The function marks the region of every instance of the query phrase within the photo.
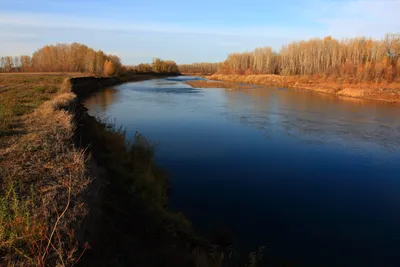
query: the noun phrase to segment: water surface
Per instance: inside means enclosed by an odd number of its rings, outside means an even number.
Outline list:
[[[197,89],[183,83],[187,76],[118,85],[99,92],[85,102],[90,114],[113,119],[125,126],[131,137],[137,130],[157,144],[156,161],[170,173],[173,190],[170,203],[174,209],[182,212],[191,220],[198,231],[207,234],[218,228],[228,229],[234,235],[237,246],[248,251],[255,251],[260,244],[265,246],[266,259],[291,262],[296,266],[400,266],[400,106],[380,102],[343,98],[298,90],[279,88],[255,88],[237,91],[222,89]]]

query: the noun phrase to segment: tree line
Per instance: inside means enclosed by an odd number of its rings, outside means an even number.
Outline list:
[[[257,48],[250,52],[236,53],[229,54],[227,59],[221,63],[197,63],[179,66],[180,72],[195,73],[211,73],[234,74],[266,74],[289,75],[323,75],[348,78],[352,78],[360,81],[371,80],[382,80],[391,81],[400,79],[400,34],[388,34],[381,40],[376,40],[364,37],[349,38],[340,40],[333,38],[329,36],[322,39],[318,38],[311,39],[307,41],[297,41],[284,46],[277,52],[270,47]]]
[[[219,68],[221,63],[195,63],[191,64],[182,64],[177,67],[179,67],[179,71],[183,73],[190,73],[195,74],[193,73],[210,74],[215,73],[217,72]]]
[[[163,73],[179,73],[178,65],[173,60],[162,60],[156,57],[151,64],[143,63],[136,66],[123,66],[118,56],[106,54],[100,50],[95,50],[85,45],[76,43],[71,44],[64,44],[48,45],[35,51],[32,56],[25,55],[12,57],[10,56],[0,57],[0,72],[81,72],[108,76],[122,74],[127,72],[144,73],[150,72]]]
[[[400,34],[387,34],[383,40],[374,40],[370,38],[361,37],[339,40],[333,38],[329,36],[322,39],[313,39],[306,41],[293,42],[282,47],[279,52],[274,52],[271,47],[258,48],[251,52],[239,53],[230,54],[227,59],[222,64],[218,71],[222,73],[251,74],[269,74],[292,75],[314,75],[319,74],[342,77],[354,78],[358,80],[373,80],[380,79],[391,81],[399,78],[400,74]]]
[[[71,44],[64,44],[48,45],[35,51],[32,56],[25,55],[13,57],[8,56],[0,58],[0,72],[86,72],[101,75],[110,75],[117,74],[122,70],[122,65],[119,57],[114,55],[109,55],[100,50],[97,51],[85,45],[77,43],[73,43]]]
[[[143,63],[136,65],[130,66],[126,66],[127,71],[131,71],[139,73],[147,73],[151,72],[160,73],[179,73],[179,69],[175,61],[169,60],[162,60],[159,58],[154,58],[151,64],[149,63]]]

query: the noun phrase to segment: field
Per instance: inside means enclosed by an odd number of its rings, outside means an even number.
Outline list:
[[[82,75],[77,73],[69,74],[52,73],[46,74],[40,73],[24,74],[20,73],[10,74],[4,74],[0,74],[0,136],[9,135],[16,131],[20,125],[21,120],[23,115],[31,112],[41,104],[56,95],[60,90],[63,80],[68,77]]]

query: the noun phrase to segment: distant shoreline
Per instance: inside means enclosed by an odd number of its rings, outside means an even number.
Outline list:
[[[210,80],[218,81],[224,83],[209,83],[206,81],[192,81],[187,83],[198,88],[219,88],[242,89],[248,89],[247,86],[238,85],[238,83],[251,85],[274,86],[278,86],[288,88],[292,88],[308,90],[321,93],[325,93],[339,96],[343,96],[371,100],[377,100],[392,103],[400,103],[400,83],[395,82],[393,83],[374,83],[372,82],[356,83],[349,80],[345,80],[338,78],[335,80],[322,78],[314,76],[293,76],[269,75],[264,75],[260,74],[256,75],[217,74],[216,74],[204,77]]]

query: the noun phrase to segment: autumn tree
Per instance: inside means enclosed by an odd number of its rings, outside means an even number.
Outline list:
[[[26,55],[22,55],[21,57],[20,55],[21,72],[26,72],[31,70],[32,68],[32,59],[31,57]]]
[[[9,57],[5,57],[1,62],[1,71],[32,71],[49,72],[53,71],[60,72],[85,72],[102,75],[104,74],[104,62],[108,60],[113,63],[113,73],[118,73],[122,65],[119,58],[114,55],[106,55],[103,51],[99,50],[97,51],[82,44],[76,43],[66,44],[47,45],[33,53],[32,57],[26,56],[14,57],[10,62]]]
[[[306,41],[293,42],[282,47],[279,52],[274,52],[270,47],[258,48],[251,52],[237,53],[232,53],[228,57],[220,66],[218,72],[222,73],[253,74],[309,75],[321,74],[329,76],[341,76],[355,79],[360,81],[365,80],[379,80],[381,79],[391,81],[399,78],[400,74],[399,70],[400,46],[400,34],[389,34],[382,40],[374,40],[370,38],[360,37],[348,39],[338,40],[328,36],[322,39],[317,38]]]
[[[2,72],[9,72],[13,71],[14,66],[14,62],[12,57],[10,56],[5,56],[7,57],[2,57],[0,61]]]
[[[152,64],[152,71],[157,73],[161,72],[162,67],[162,63],[161,59],[157,58],[154,58]]]
[[[146,63],[142,63],[132,68],[138,72],[150,72],[152,71],[152,67],[151,64]]]
[[[196,74],[194,73],[208,74],[212,74],[217,72],[221,63],[194,63],[190,64],[182,64],[178,66],[179,71],[183,73],[189,73]]]
[[[107,55],[107,59],[111,62],[113,66],[114,74],[118,74],[120,71],[122,67],[121,61],[119,57],[115,55]]]
[[[165,60],[167,61],[162,61],[162,66],[161,71],[164,72],[171,73],[175,73],[179,72],[178,66],[177,66],[176,62],[175,62],[171,60]]]
[[[110,61],[112,60],[106,60],[104,63],[104,74],[105,76],[109,76],[113,75],[115,71],[113,62]]]
[[[114,55],[107,55],[102,50],[97,51],[82,44],[77,43],[49,45],[37,50],[31,57],[27,56],[14,57],[4,56],[0,58],[0,72],[29,71],[86,72],[101,75],[111,75],[120,74],[123,70],[137,72],[158,72],[209,73],[264,74],[297,75],[311,75],[340,76],[359,81],[369,80],[374,81],[384,80],[391,81],[400,79],[400,34],[387,34],[383,40],[374,40],[370,38],[360,37],[338,40],[330,36],[323,38],[316,38],[305,41],[298,41],[283,45],[279,51],[275,51],[270,47],[257,48],[249,52],[229,54],[226,60],[220,63],[201,63],[185,64],[177,66],[174,61],[155,58],[151,64],[140,64],[136,66],[122,66],[120,59]]]

